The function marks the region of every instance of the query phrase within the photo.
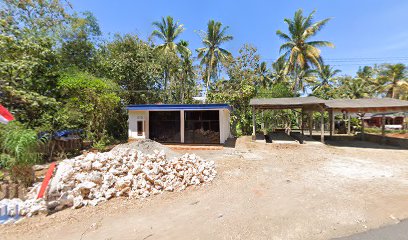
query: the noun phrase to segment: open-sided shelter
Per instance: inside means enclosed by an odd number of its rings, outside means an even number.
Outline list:
[[[408,111],[408,101],[388,98],[356,99],[341,99],[325,100],[315,97],[295,97],[293,98],[255,98],[250,100],[250,104],[253,109],[253,138],[255,138],[256,130],[256,113],[263,110],[290,109],[301,109],[302,119],[303,121],[303,114],[307,113],[309,117],[308,123],[309,127],[310,135],[312,135],[311,118],[313,112],[317,111],[321,113],[321,141],[324,142],[324,113],[326,110],[329,114],[330,130],[330,135],[334,134],[334,118],[336,114],[348,114],[348,134],[350,131],[350,113],[356,113],[361,117],[362,123],[362,136],[364,140],[364,115],[367,113],[383,113],[382,128],[383,135],[385,135],[385,114],[392,112],[404,112]],[[302,133],[303,135],[303,123],[301,123]]]

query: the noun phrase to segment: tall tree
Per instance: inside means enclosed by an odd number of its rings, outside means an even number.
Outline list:
[[[255,47],[247,44],[240,48],[238,57],[230,58],[226,64],[226,70],[230,80],[219,81],[214,84],[215,91],[211,91],[208,96],[208,100],[215,103],[220,102],[225,102],[234,107],[234,111],[231,120],[233,123],[232,130],[238,134],[249,134],[251,131],[251,125],[252,113],[249,104],[250,99],[256,96],[256,85],[254,85],[260,81],[259,67],[260,63],[259,64],[260,57]]]
[[[84,12],[80,16],[76,14],[71,21],[71,28],[64,35],[64,40],[61,47],[60,52],[61,58],[61,62],[64,67],[70,67],[75,66],[80,69],[88,70],[92,67],[95,60],[96,50],[96,46],[99,38],[102,34],[97,20],[91,12]]]
[[[210,86],[211,77],[216,77],[217,73],[217,69],[220,63],[225,65],[228,59],[232,57],[231,53],[225,49],[221,47],[222,44],[229,41],[233,39],[233,37],[227,34],[228,26],[223,27],[221,22],[217,22],[213,20],[209,20],[207,27],[207,31],[200,31],[199,33],[202,40],[203,47],[196,50],[198,53],[198,58],[201,59],[201,65],[205,65],[206,70],[205,73],[206,80],[203,81],[206,83],[206,95]]]
[[[337,90],[339,97],[344,98],[355,99],[373,97],[375,94],[375,87],[367,81],[361,78],[354,78],[349,76],[345,76],[343,77],[339,77],[337,83],[338,87]]]
[[[316,71],[315,71],[319,80],[319,82],[313,89],[313,91],[323,88],[331,84],[333,79],[337,74],[341,72],[342,71],[338,69],[334,69],[332,66],[328,65],[322,65],[320,69]]]
[[[272,82],[271,75],[269,69],[267,67],[267,63],[265,62],[261,62],[261,64],[259,66],[260,82],[263,88],[266,88],[271,86]]]
[[[272,79],[274,82],[275,83],[280,83],[287,82],[288,78],[288,77],[285,70],[286,68],[286,60],[283,58],[279,58],[274,62],[272,64]]]
[[[116,35],[113,40],[100,48],[97,55],[97,69],[100,71],[93,73],[99,77],[103,77],[115,80],[120,86],[124,93],[121,97],[124,104],[152,103],[161,102],[163,99],[157,93],[160,87],[160,82],[163,71],[162,60],[165,56],[157,52],[148,44],[135,35]]]
[[[189,51],[190,52],[185,52],[181,53],[181,69],[180,67],[181,72],[180,76],[181,80],[181,102],[183,103],[185,102],[186,90],[186,85],[191,85],[187,83],[191,83],[194,78],[195,73],[193,67],[193,61],[191,57],[191,52]],[[179,45],[183,46],[187,48],[188,48],[189,43],[187,41],[181,40],[179,43]]]
[[[170,16],[166,16],[168,17],[164,17],[159,21],[153,22],[153,25],[156,29],[151,33],[152,37],[155,37],[164,42],[154,48],[166,54],[172,54],[176,55],[178,53],[184,54],[188,54],[190,51],[188,48],[180,44],[176,44],[175,40],[178,38],[181,33],[185,30],[183,24],[180,24],[176,21]],[[164,90],[167,90],[167,86],[170,80],[170,66],[166,63],[165,72]]]
[[[305,70],[313,66],[319,69],[321,68],[321,52],[319,47],[334,47],[333,43],[326,41],[321,41],[311,40],[328,22],[330,18],[315,22],[313,22],[314,11],[307,16],[308,17],[303,16],[303,12],[301,8],[295,12],[293,19],[284,19],[288,26],[289,33],[285,33],[279,30],[275,33],[286,42],[280,46],[280,52],[284,52],[280,58],[285,58],[288,62],[286,72],[294,71],[294,82],[295,80],[294,89],[294,93],[297,94],[299,82],[298,76],[296,75],[297,69]]]
[[[379,78],[382,85],[382,89],[385,91],[387,96],[393,98],[399,98],[401,94],[402,95],[406,94],[408,84],[406,67],[405,65],[400,63],[401,64],[384,64],[383,69],[380,73],[380,77]]]

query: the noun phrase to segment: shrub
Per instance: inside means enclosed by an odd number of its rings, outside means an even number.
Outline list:
[[[26,185],[30,185],[34,179],[31,167],[33,165],[41,160],[41,154],[39,150],[40,141],[38,140],[36,132],[33,130],[25,128],[23,125],[16,121],[14,121],[0,128],[0,165],[5,168],[11,170],[10,174],[14,180],[18,180]]]

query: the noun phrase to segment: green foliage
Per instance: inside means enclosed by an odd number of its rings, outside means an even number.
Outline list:
[[[125,104],[150,103],[160,102],[162,99],[159,93],[164,68],[161,64],[167,56],[154,51],[154,49],[136,36],[130,34],[122,36],[116,35],[113,41],[102,47],[98,53],[98,62],[93,72],[97,76],[103,76],[110,79],[114,79],[121,87],[123,91],[122,97]]]
[[[41,158],[41,155],[39,151],[39,147],[40,143],[38,139],[35,131],[26,128],[22,125],[16,121],[13,121],[8,124],[1,127],[0,132],[0,148],[1,152],[0,157],[0,162],[3,167],[10,168],[14,166],[21,165],[32,165],[39,162]]]
[[[62,121],[58,123],[58,128],[68,128],[76,125],[77,127],[85,129],[92,140],[99,140],[104,137],[105,132],[108,127],[110,118],[116,117],[115,111],[120,103],[120,97],[118,96],[119,86],[114,82],[108,79],[94,77],[89,73],[72,70],[63,74],[58,83],[58,86],[61,92],[62,97],[65,104],[64,108],[60,110],[60,113],[64,113],[71,116],[68,117],[56,119]]]
[[[205,67],[205,72],[203,76],[205,77],[204,81],[206,85],[206,92],[207,94],[210,84],[211,78],[217,79],[217,75],[220,64],[227,65],[232,58],[232,54],[227,50],[221,47],[221,45],[233,39],[232,36],[227,34],[228,26],[223,27],[221,22],[217,22],[213,20],[210,20],[207,25],[207,30],[199,32],[204,47],[197,49],[197,58],[201,60],[200,64]]]
[[[96,57],[96,50],[95,43],[97,42],[98,38],[102,34],[97,21],[91,12],[84,12],[80,18],[80,16],[76,16],[71,19],[71,28],[64,35],[64,40],[60,49],[61,60],[61,64],[64,68],[75,66],[80,69],[85,70],[89,70],[95,65]]]
[[[226,66],[229,80],[225,80],[216,82],[215,86],[211,88],[208,94],[208,101],[215,103],[227,103],[234,107],[231,118],[232,124],[234,128],[232,131],[238,134],[250,134],[251,130],[252,114],[251,108],[249,104],[250,99],[254,97],[256,93],[256,85],[261,79],[259,72],[259,59],[260,57],[257,53],[257,49],[250,45],[244,45],[239,51],[240,55],[234,59],[230,59]]]
[[[286,18],[284,21],[288,26],[288,33],[284,33],[279,29],[276,33],[281,39],[285,41],[278,50],[283,53],[281,57],[287,61],[286,69],[286,73],[292,73],[294,76],[294,93],[297,94],[299,88],[302,84],[302,80],[305,80],[297,73],[300,71],[305,71],[309,69],[313,66],[320,70],[322,60],[319,48],[322,47],[334,47],[333,43],[326,41],[322,41],[310,40],[329,22],[329,18],[313,23],[314,11],[307,16],[303,16],[303,11],[300,9],[295,12],[293,19]]]

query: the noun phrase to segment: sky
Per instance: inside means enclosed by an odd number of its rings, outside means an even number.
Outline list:
[[[277,30],[287,31],[287,25],[282,21],[286,18],[292,18],[296,10],[302,8],[306,14],[316,9],[315,20],[321,20],[325,18],[332,18],[326,26],[314,39],[331,41],[335,44],[335,48],[322,48],[322,55],[326,63],[333,65],[338,69],[342,70],[342,74],[354,75],[360,66],[379,64],[386,62],[393,63],[401,62],[408,65],[408,29],[407,24],[408,0],[274,0],[264,1],[258,0],[236,1],[208,0],[204,1],[158,0],[141,1],[135,0],[71,0],[74,10],[79,12],[90,11],[95,15],[105,36],[111,36],[116,33],[133,33],[146,40],[153,30],[152,22],[160,20],[164,16],[170,15],[176,20],[183,24],[186,30],[180,35],[180,39],[189,41],[191,50],[202,46],[197,31],[206,29],[206,25],[210,19],[222,22],[224,26],[229,26],[229,33],[235,38],[223,46],[236,56],[240,48],[246,43],[251,44],[257,48],[262,60],[271,64],[279,55],[279,47],[283,42],[276,35]]]

